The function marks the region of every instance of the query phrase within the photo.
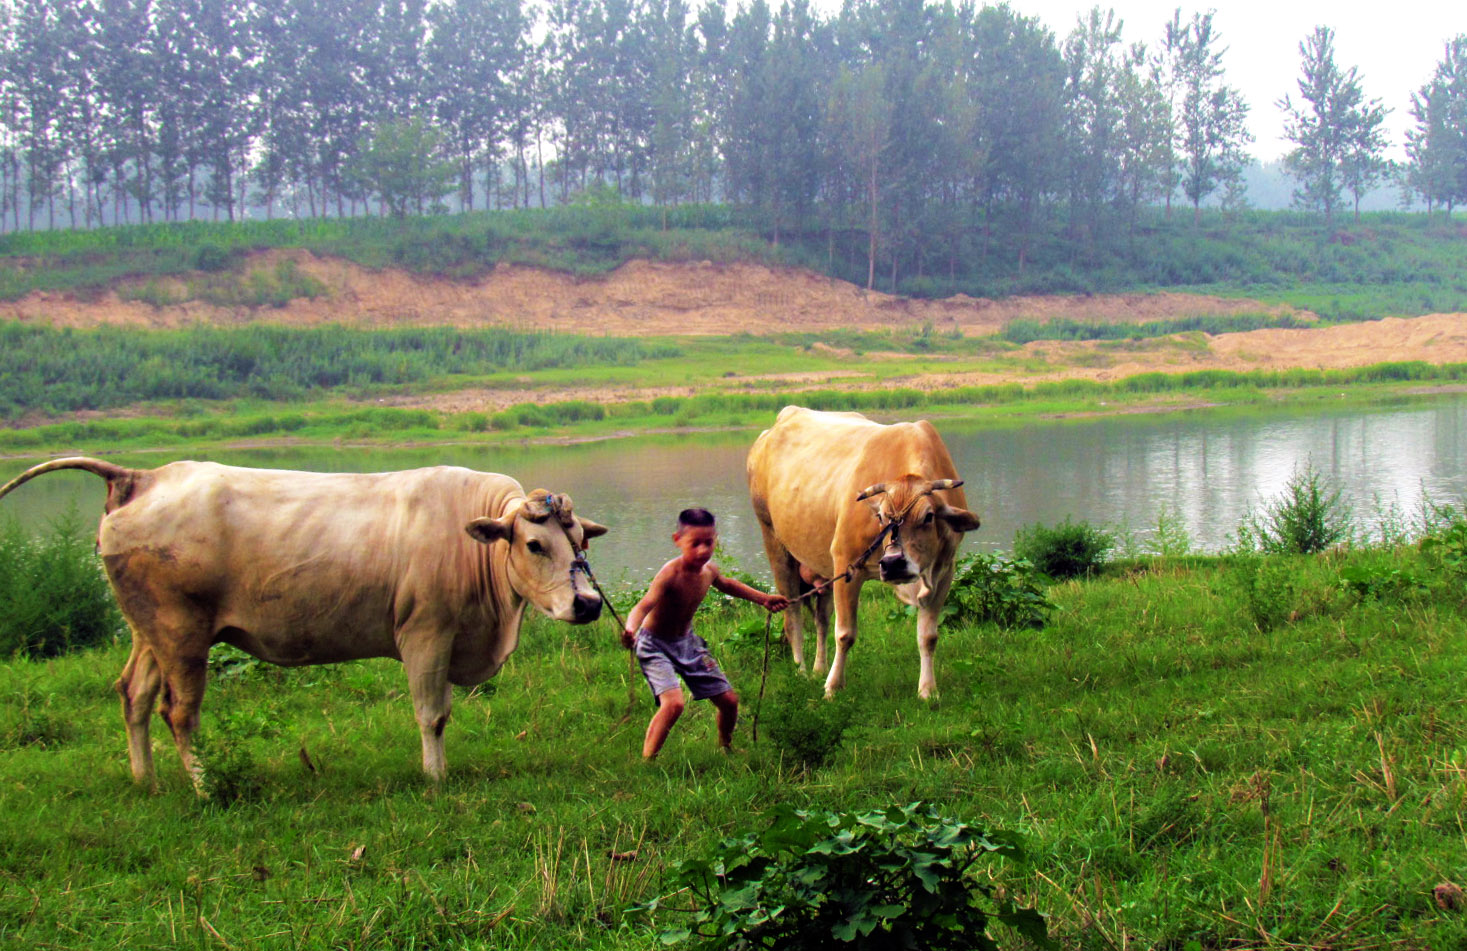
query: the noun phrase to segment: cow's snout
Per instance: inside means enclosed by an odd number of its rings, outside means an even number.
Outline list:
[[[916,577],[915,565],[899,550],[885,554],[880,560],[879,567],[881,578],[884,582],[901,583],[910,581]]]
[[[574,598],[572,608],[573,623],[589,623],[598,619],[602,609],[602,600],[597,594],[577,594]]]

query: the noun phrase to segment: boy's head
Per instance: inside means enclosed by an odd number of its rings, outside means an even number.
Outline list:
[[[700,567],[710,560],[717,540],[716,521],[711,512],[703,508],[688,508],[679,513],[676,530],[672,537],[674,542],[683,554],[684,560]]]

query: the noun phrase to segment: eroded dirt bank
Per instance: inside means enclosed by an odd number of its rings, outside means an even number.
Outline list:
[[[1029,297],[998,301],[959,296],[942,300],[915,300],[878,293],[801,269],[742,264],[631,262],[604,277],[586,278],[503,264],[476,281],[429,278],[394,270],[370,270],[341,259],[320,258],[306,251],[273,251],[252,256],[244,269],[268,272],[284,257],[327,287],[328,294],[275,308],[222,307],[196,301],[159,307],[133,298],[143,282],[126,282],[103,294],[35,293],[17,302],[0,303],[0,317],[78,327],[106,324],[173,327],[197,323],[236,324],[256,321],[292,325],[335,323],[357,326],[504,326],[623,336],[750,333],[918,327],[929,321],[935,330],[989,335],[1016,318],[1141,322],[1176,316],[1293,311],[1253,301],[1178,294],[1147,294]],[[184,297],[184,281],[163,279],[150,296]]]

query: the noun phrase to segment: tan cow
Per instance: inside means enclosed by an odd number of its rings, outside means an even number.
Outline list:
[[[132,773],[140,783],[153,775],[149,722],[156,695],[185,767],[196,782],[201,775],[190,747],[205,687],[209,648],[226,642],[268,662],[292,667],[374,657],[397,657],[405,667],[421,736],[424,771],[435,780],[444,776],[443,733],[450,714],[451,685],[476,685],[496,674],[516,647],[525,600],[556,620],[585,624],[597,618],[603,604],[576,560],[575,549],[607,529],[572,513],[570,499],[537,490],[529,495],[509,476],[447,466],[376,474],[335,474],[249,469],[185,460],[150,470],[130,469],[81,456],[36,465],[0,489],[0,497],[40,473],[77,468],[104,477],[109,488],[97,544],[119,605],[133,632],[132,652],[116,684],[127,728]]]
[[[820,598],[833,598],[837,644],[824,689],[829,696],[844,685],[846,658],[857,637],[857,603],[862,584],[875,578],[893,584],[903,600],[918,607],[917,636],[920,659],[918,695],[928,699],[936,689],[933,659],[941,610],[950,587],[960,534],[979,528],[979,518],[968,511],[954,465],[937,431],[926,421],[882,425],[857,413],[816,411],[790,405],[781,411],[774,426],[758,436],[747,458],[747,472],[752,502],[779,592],[792,599],[801,593],[801,572],[807,580],[836,579]],[[785,612],[785,631],[796,664],[803,667],[802,617],[797,607]],[[817,641],[814,672],[825,671],[828,605],[816,604]]]

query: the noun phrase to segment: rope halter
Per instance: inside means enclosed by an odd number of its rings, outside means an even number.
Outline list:
[[[929,482],[920,491],[916,491],[899,512],[890,516],[886,515],[879,505],[874,506],[878,522],[882,523],[881,529],[868,547],[846,570],[847,581],[857,565],[863,565],[889,531],[891,537],[890,544],[900,548],[900,529],[917,502],[936,491],[956,488],[964,484],[962,479],[942,479]],[[862,501],[889,492],[892,484],[883,482],[871,485],[858,494],[856,501]]]

